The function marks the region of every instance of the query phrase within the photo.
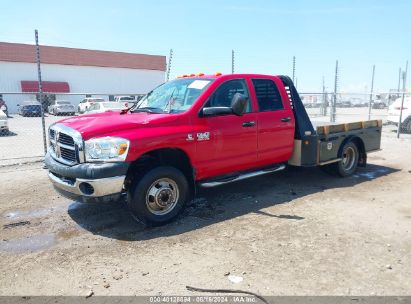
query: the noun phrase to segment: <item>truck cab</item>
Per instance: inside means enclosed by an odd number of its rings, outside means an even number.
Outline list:
[[[252,74],[238,74],[222,75],[218,73],[214,75],[201,74],[182,77],[159,86],[150,92],[130,109],[117,113],[90,114],[66,119],[51,126],[49,130],[50,148],[45,159],[50,179],[58,191],[69,197],[84,201],[118,200],[123,194],[134,217],[149,225],[160,225],[173,220],[195,193],[196,186],[210,187],[284,169],[287,163],[304,166],[333,165],[336,172],[343,176],[351,175],[356,169],[358,164],[365,163],[365,152],[379,149],[378,136],[364,136],[364,128],[357,128],[359,135],[347,134],[350,130],[343,130],[344,134],[329,136],[330,128],[323,127],[321,137],[315,131],[289,77]],[[372,130],[380,135],[381,126],[372,124]],[[331,148],[321,154],[321,149],[328,149],[331,142]]]

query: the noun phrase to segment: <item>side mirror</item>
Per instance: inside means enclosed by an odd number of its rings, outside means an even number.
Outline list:
[[[202,116],[214,116],[221,115],[232,114],[233,112],[232,108],[230,107],[204,107],[202,111]]]
[[[235,93],[232,99],[231,105],[232,113],[236,114],[234,115],[242,116],[245,112],[247,108],[247,97],[244,95],[240,93]]]
[[[17,106],[20,106],[20,104],[17,104]]]

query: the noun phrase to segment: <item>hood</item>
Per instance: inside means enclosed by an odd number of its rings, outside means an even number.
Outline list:
[[[65,119],[58,122],[61,123],[80,132],[84,140],[94,137],[108,135],[113,132],[123,130],[128,130],[136,128],[147,128],[163,124],[168,124],[178,119],[179,116],[167,114],[152,114],[143,112],[139,113],[133,113],[121,114],[118,112],[106,112],[102,113],[98,113],[78,116]]]

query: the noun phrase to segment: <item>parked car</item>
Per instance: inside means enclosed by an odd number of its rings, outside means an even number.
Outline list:
[[[347,108],[352,107],[352,105],[350,101],[341,101],[337,103],[336,106],[336,107],[343,108]]]
[[[404,131],[408,133],[411,133],[411,97],[408,97],[404,99],[404,103],[402,109],[401,123],[401,127],[402,131]],[[401,97],[397,99],[389,106],[388,115],[387,121],[392,124],[398,125],[401,108],[402,101],[402,97]]]
[[[143,96],[116,96],[114,100],[116,102],[124,103],[126,107],[130,107],[137,103],[141,98]]]
[[[25,101],[21,104],[18,104],[18,113],[22,116],[41,116],[41,110],[42,112],[41,105],[38,101]]]
[[[75,113],[75,107],[69,101],[61,100],[55,100],[54,102],[53,100],[48,108],[48,113],[55,115],[65,114],[70,115],[74,115]]]
[[[84,114],[99,113],[114,111],[120,111],[126,109],[127,109],[127,107],[124,103],[114,102],[99,102],[93,104],[88,108]]]
[[[4,134],[9,132],[8,122],[8,118],[4,111],[2,110],[0,110],[0,130],[1,134]]]
[[[102,98],[85,98],[79,103],[78,108],[78,113],[83,113],[88,110],[88,109],[92,104],[101,102],[105,102],[106,101]]]
[[[6,103],[0,96],[0,110],[4,112],[8,118],[8,108]]]
[[[373,102],[372,103],[372,109],[385,109],[387,106],[383,101],[377,100]]]
[[[148,225],[161,225],[173,220],[197,192],[195,187],[212,187],[286,169],[287,164],[306,167],[321,166],[325,170],[344,177],[354,174],[358,166],[366,166],[367,153],[380,150],[382,120],[374,120],[349,124],[321,125],[314,127],[290,78],[286,76],[273,76],[254,74],[222,74],[178,78],[160,85],[144,97],[135,109],[128,112],[112,112],[65,119],[50,126],[49,131],[50,148],[45,158],[49,179],[62,195],[82,201],[103,201],[118,200],[125,195],[129,209],[135,217]]]

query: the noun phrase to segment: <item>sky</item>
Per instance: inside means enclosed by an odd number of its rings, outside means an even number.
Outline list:
[[[38,29],[40,44],[67,47],[154,54],[169,56],[170,49],[174,49],[170,73],[171,78],[188,73],[231,73],[231,52],[235,52],[235,73],[292,74],[292,59],[296,56],[296,74],[298,90],[308,92],[321,92],[323,76],[327,92],[334,90],[335,61],[339,60],[339,92],[365,92],[371,89],[372,65],[376,66],[374,91],[384,91],[397,88],[399,68],[404,69],[406,60],[411,59],[411,0],[346,0],[322,1],[218,0],[198,1],[194,0],[98,1],[91,0],[47,1],[0,0],[0,41],[34,44],[34,29]]]

